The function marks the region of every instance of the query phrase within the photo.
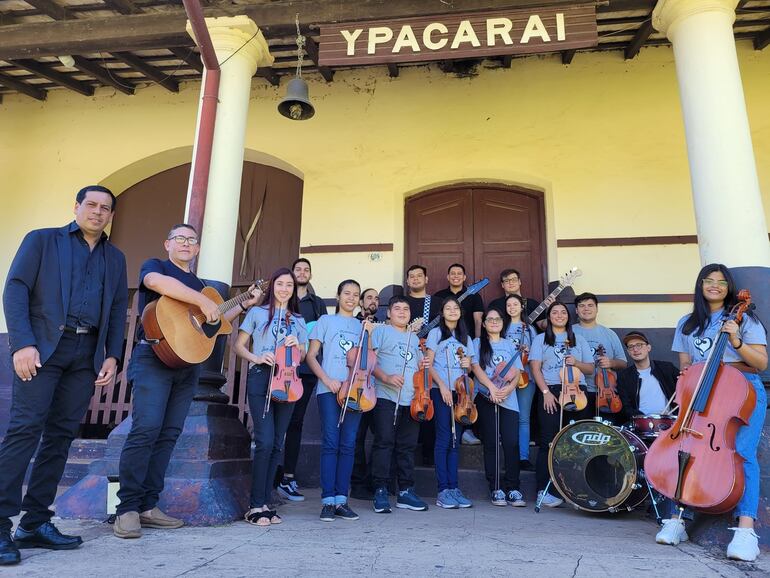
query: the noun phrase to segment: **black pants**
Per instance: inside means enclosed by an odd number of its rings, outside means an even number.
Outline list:
[[[430,466],[434,465],[434,456],[436,436],[435,423],[434,419],[429,421],[424,421],[420,423],[420,429],[419,442],[421,443],[422,463],[424,465]]]
[[[588,404],[583,410],[575,412],[563,411],[563,424],[560,423],[561,412],[557,401],[555,412],[551,414],[546,412],[543,405],[543,392],[538,392],[536,400],[539,420],[538,443],[539,448],[536,465],[536,483],[537,491],[544,490],[549,480],[548,461],[549,445],[562,427],[568,425],[571,420],[577,421],[592,418],[595,414],[595,394],[593,394],[593,405],[592,403],[591,394],[587,394]],[[561,391],[561,384],[548,385],[551,392],[558,398]],[[548,492],[557,495],[555,488],[551,488]]]
[[[292,413],[286,433],[285,444],[285,451],[283,463],[283,475],[295,475],[301,444],[303,425],[308,404],[314,393],[318,378],[314,375],[304,375],[300,375],[303,386],[303,396],[294,404]]]
[[[54,501],[58,484],[63,474],[70,446],[76,435],[93,393],[96,376],[93,363],[97,339],[96,335],[79,335],[64,333],[55,351],[31,381],[24,382],[14,374],[12,403],[8,430],[0,448],[0,531],[11,531],[11,517],[25,511],[19,525],[31,531],[49,521],[53,514],[48,508]],[[22,502],[22,485],[27,468],[40,443],[26,493]]]
[[[120,487],[118,493],[120,503],[116,509],[118,515],[130,512],[144,512],[156,506],[164,486],[165,474],[177,439],[182,431],[200,373],[200,365],[179,369],[169,368],[156,357],[149,345],[140,344],[135,349],[129,365],[128,378],[132,385],[132,424],[120,456],[119,467]]]
[[[391,463],[395,460],[395,470],[399,492],[414,486],[415,451],[417,446],[420,424],[411,418],[409,406],[400,405],[395,427],[394,422],[394,412],[396,404],[390,400],[379,398],[375,407],[371,412],[374,426],[374,440],[372,448],[371,463],[372,478],[375,488],[388,487],[391,475]]]
[[[248,372],[247,388],[249,407],[253,425],[254,450],[252,462],[252,481],[250,501],[250,508],[257,508],[268,504],[270,500],[274,477],[283,452],[285,434],[293,412],[293,404],[271,401],[267,414],[264,413],[268,385],[272,374],[270,365],[253,366]]]
[[[495,412],[495,405],[479,394],[475,401],[479,416],[478,423],[481,432],[483,447],[485,472],[491,493],[497,489],[502,489],[506,492],[520,489],[519,446],[518,434],[519,422],[519,416],[518,412],[498,406],[498,416]],[[505,464],[505,474],[499,487],[497,464],[500,457],[499,446],[502,441],[502,454]],[[499,437],[496,438],[496,430],[495,423],[496,417],[499,421],[498,430]]]
[[[362,414],[356,437],[354,460],[354,464],[351,479],[351,487],[361,491],[368,491],[374,489],[372,481],[372,468],[371,457],[367,458],[366,451],[366,437],[369,431],[374,431],[374,412],[382,400],[378,399],[374,409],[368,412]]]

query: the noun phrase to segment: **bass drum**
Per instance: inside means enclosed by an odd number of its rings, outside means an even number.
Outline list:
[[[592,512],[613,512],[623,509],[631,510],[642,503],[648,494],[643,475],[643,464],[647,449],[643,441],[632,432],[614,427],[607,422],[598,419],[574,422],[563,428],[555,437],[550,448],[548,461],[551,478],[555,486],[568,502],[579,509]]]

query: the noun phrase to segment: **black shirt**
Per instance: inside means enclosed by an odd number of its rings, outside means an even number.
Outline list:
[[[424,309],[425,297],[414,297],[407,295],[406,298],[409,304],[410,310],[410,321],[424,316]],[[441,314],[441,299],[437,299],[431,296],[429,319],[424,319],[423,322],[425,324],[429,323],[432,319]]]
[[[204,284],[194,273],[185,271],[180,268],[169,260],[164,260],[153,258],[144,262],[141,268],[139,276],[139,309],[140,315],[148,304],[160,298],[161,295],[149,289],[144,285],[143,281],[146,275],[153,272],[174,278],[193,290],[200,291],[204,288]],[[144,331],[140,324],[137,330],[137,338],[141,340],[145,337]]]
[[[108,237],[103,233],[92,251],[77,223],[73,222],[69,228],[72,259],[71,282],[71,290],[66,324],[71,327],[83,326],[98,327],[100,322],[105,272],[104,242]]]
[[[537,308],[540,303],[537,299],[529,298],[524,298],[525,305],[524,310],[527,317]],[[490,308],[496,308],[504,314],[506,314],[506,309],[505,307],[506,295],[493,300],[489,305]],[[546,320],[545,309],[534,321]]]
[[[483,300],[479,294],[472,294],[463,299],[461,305],[461,309],[468,334],[472,338],[477,337],[475,333],[475,327],[474,312],[484,312]],[[464,286],[458,293],[453,293],[449,287],[435,293],[434,298],[440,303],[450,296],[460,297],[468,288]]]
[[[326,314],[326,307],[322,299],[313,293],[307,292],[305,296],[299,299],[299,307],[300,313],[305,321],[307,328],[308,335],[316,321],[322,316]],[[308,376],[314,376],[314,375],[304,360],[299,367],[298,371],[301,375]],[[321,360],[321,354],[317,358],[320,364]]]

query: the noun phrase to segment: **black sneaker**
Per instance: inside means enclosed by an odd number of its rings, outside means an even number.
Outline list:
[[[337,505],[334,512],[334,515],[344,520],[350,520],[348,521],[358,520],[359,516],[351,509],[347,503],[343,504]]]
[[[292,478],[283,478],[277,488],[278,493],[287,500],[297,502],[304,501],[305,497],[298,490],[297,482]]]
[[[521,472],[522,471],[535,471],[535,468],[533,464],[528,460],[520,460],[520,464],[519,464]]]
[[[330,522],[334,521],[335,515],[335,508],[334,504],[324,504],[320,516],[320,521]]]

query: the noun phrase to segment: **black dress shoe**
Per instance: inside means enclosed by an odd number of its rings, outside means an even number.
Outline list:
[[[71,536],[62,534],[51,522],[46,522],[33,531],[28,531],[19,526],[16,530],[14,537],[15,544],[19,549],[36,548],[41,548],[55,550],[66,550],[78,548],[82,543],[82,538],[79,536]]]
[[[18,549],[11,537],[10,532],[0,532],[0,565],[10,565],[19,564],[21,557]]]

